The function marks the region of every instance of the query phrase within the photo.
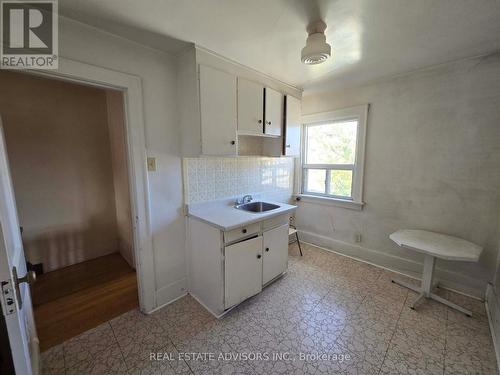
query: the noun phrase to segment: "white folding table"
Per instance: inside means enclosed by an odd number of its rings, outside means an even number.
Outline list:
[[[421,295],[413,303],[411,307],[413,310],[416,304],[424,298],[430,298],[457,310],[469,316],[472,316],[472,312],[445,299],[433,293],[432,290],[437,284],[433,284],[433,280],[435,263],[436,258],[448,260],[474,262],[478,261],[483,248],[471,242],[455,237],[429,231],[421,230],[410,230],[406,229],[396,231],[388,237],[400,246],[425,254],[421,288],[398,280],[392,280],[394,283],[415,291]]]

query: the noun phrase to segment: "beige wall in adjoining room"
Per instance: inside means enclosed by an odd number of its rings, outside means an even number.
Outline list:
[[[106,90],[107,114],[107,119],[109,131],[113,176],[114,194],[116,213],[118,250],[130,265],[135,268],[135,262],[133,248],[132,226],[130,196],[127,154],[127,146],[124,117],[123,96],[122,92],[114,90]]]
[[[110,144],[107,121],[106,94],[104,90],[18,73],[2,71],[0,75],[0,113],[2,117],[20,224],[24,228],[23,239],[27,260],[33,263],[43,263],[46,272],[117,251],[117,229]]]

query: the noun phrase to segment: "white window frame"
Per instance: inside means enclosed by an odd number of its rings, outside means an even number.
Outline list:
[[[363,199],[363,185],[367,121],[369,104],[346,108],[333,111],[306,115],[302,115],[302,139],[300,191],[299,195],[302,200],[313,202],[327,202],[333,205],[356,209],[361,209],[364,204]],[[358,124],[356,145],[355,162],[351,165],[342,164],[338,165],[334,164],[305,164],[305,157],[307,137],[307,127],[321,124],[345,121],[349,120],[357,120]],[[329,177],[331,170],[353,170],[351,198],[319,193],[304,192],[306,184],[306,176],[305,169],[316,169],[326,169],[326,192],[328,191]]]

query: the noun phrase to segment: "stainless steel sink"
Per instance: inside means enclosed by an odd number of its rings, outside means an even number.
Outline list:
[[[235,206],[236,209],[244,210],[245,211],[258,213],[263,212],[265,212],[279,208],[280,208],[280,206],[275,204],[265,202],[261,202],[257,201],[256,202],[252,202]]]

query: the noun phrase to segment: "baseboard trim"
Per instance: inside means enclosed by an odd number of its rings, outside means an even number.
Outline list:
[[[163,307],[173,302],[183,296],[187,294],[187,287],[186,285],[187,281],[185,277],[179,280],[157,290],[156,291],[156,303],[157,307],[150,311],[155,311],[162,307]]]
[[[148,312],[145,313],[148,315],[149,315],[169,305],[182,298],[188,294],[186,291],[185,293],[179,296],[174,299],[163,304],[155,308]]]
[[[215,313],[212,309],[203,303],[201,299],[199,299],[196,295],[191,292],[189,292],[189,295],[192,297],[201,305],[211,314],[216,318],[219,319],[221,318],[233,309],[238,306],[239,306],[239,304],[233,305],[235,306],[228,308],[230,309],[225,310],[219,314]]]
[[[499,301],[496,300],[496,295],[491,284],[488,284],[486,292],[486,299],[485,304],[489,325],[490,331],[493,341],[494,347],[497,363],[497,369],[500,374],[500,342],[497,340],[500,340],[500,337],[497,337],[495,327],[495,318],[500,312],[498,308],[499,306]],[[500,332],[500,326],[499,329]]]
[[[323,249],[329,251],[348,257],[413,278],[421,280],[422,263],[358,245],[355,245],[324,236],[309,232],[299,230],[299,235],[301,241]],[[482,284],[473,279],[463,275],[436,267],[436,279],[438,279],[441,287],[464,295],[484,301],[485,295],[485,288]]]

